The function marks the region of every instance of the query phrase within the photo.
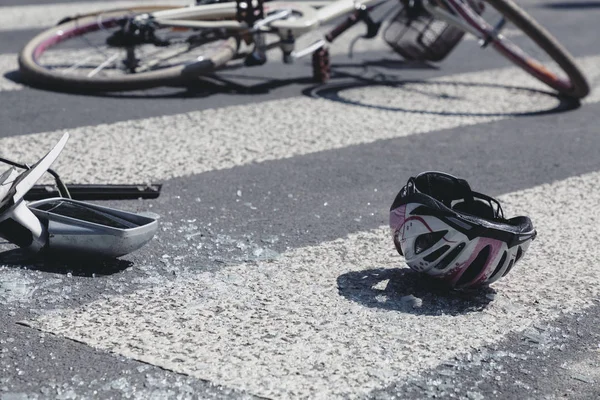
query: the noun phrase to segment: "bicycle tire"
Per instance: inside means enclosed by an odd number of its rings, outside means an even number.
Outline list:
[[[159,70],[125,75],[114,77],[95,77],[91,78],[74,75],[70,76],[43,67],[35,60],[46,50],[42,46],[50,46],[87,33],[86,29],[96,29],[92,26],[99,15],[108,16],[114,19],[133,13],[139,13],[170,9],[175,8],[171,6],[150,6],[148,7],[132,7],[125,9],[103,11],[76,17],[42,32],[29,41],[20,52],[18,60],[20,73],[26,83],[52,88],[67,90],[98,92],[123,91],[146,89],[159,86],[178,84],[183,83],[188,79],[209,73],[222,66],[234,57],[238,48],[238,42],[234,35],[224,40],[215,53],[200,61],[184,65],[180,65]],[[63,36],[68,38],[60,40]]]
[[[583,73],[572,56],[551,34],[526,12],[511,0],[484,0],[511,22],[542,49],[564,72],[568,80],[562,79],[547,68],[540,62],[530,56],[507,38],[492,39],[491,45],[502,55],[529,74],[548,85],[561,94],[570,97],[580,99],[588,95],[590,91],[589,85]],[[477,23],[475,15],[466,15],[459,5],[458,10],[465,20],[481,32],[483,28]]]

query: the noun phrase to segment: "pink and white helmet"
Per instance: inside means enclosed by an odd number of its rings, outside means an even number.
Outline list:
[[[390,223],[396,248],[412,269],[446,281],[454,288],[468,288],[490,284],[505,276],[522,257],[537,234],[530,219],[524,216],[505,219],[500,205],[498,201],[486,195],[472,191],[468,183],[464,180],[442,172],[424,172],[415,177],[411,177],[398,194],[390,210]]]

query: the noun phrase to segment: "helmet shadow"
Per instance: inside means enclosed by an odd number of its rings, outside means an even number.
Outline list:
[[[361,304],[367,307],[396,311],[419,315],[439,316],[444,315],[458,315],[481,311],[486,308],[493,298],[496,291],[489,287],[483,287],[475,290],[461,291],[451,289],[441,281],[436,280],[407,268],[384,269],[380,268],[360,271],[353,271],[340,275],[337,280],[339,293],[347,299]]]

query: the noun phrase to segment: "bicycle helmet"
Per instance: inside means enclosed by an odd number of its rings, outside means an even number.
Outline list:
[[[486,195],[472,191],[467,181],[442,172],[424,172],[415,177],[411,177],[395,198],[390,210],[390,221],[395,247],[412,269],[446,281],[450,286],[459,289],[488,285],[507,275],[514,266],[522,257],[537,234],[530,219],[524,216],[505,219],[502,209],[498,201]]]

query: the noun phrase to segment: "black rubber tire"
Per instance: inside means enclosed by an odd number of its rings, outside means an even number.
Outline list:
[[[571,97],[580,99],[588,95],[590,91],[589,85],[584,75],[569,52],[544,28],[527,13],[511,0],[484,0],[502,14],[525,34],[530,38],[554,60],[562,69],[569,78],[573,87],[567,91],[554,88],[562,94]]]
[[[168,6],[151,6],[149,7],[134,7],[126,9],[107,11],[89,14],[71,19],[64,23],[51,28],[39,34],[27,43],[21,51],[18,60],[20,73],[25,83],[40,86],[65,90],[97,92],[124,91],[146,89],[159,86],[185,83],[189,79],[209,73],[225,64],[236,55],[238,47],[238,40],[233,36],[227,39],[217,52],[208,58],[196,63],[154,71],[101,79],[64,75],[44,68],[35,61],[34,53],[40,44],[56,35],[56,31],[72,28],[77,24],[83,25],[92,21],[100,14],[115,16],[132,12],[139,13],[175,8]]]

